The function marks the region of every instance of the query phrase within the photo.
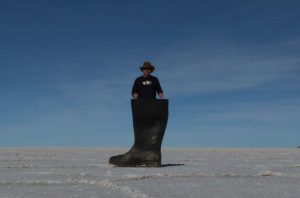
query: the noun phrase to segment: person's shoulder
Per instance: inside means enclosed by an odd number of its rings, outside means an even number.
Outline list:
[[[144,77],[142,76],[140,76],[136,78],[136,80],[140,80]]]
[[[152,76],[151,74],[151,77],[154,81],[159,82],[159,80],[156,76]]]
[[[156,76],[150,75],[150,77],[156,80],[158,80],[158,78]]]

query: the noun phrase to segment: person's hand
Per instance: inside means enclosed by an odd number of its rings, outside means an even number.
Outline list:
[[[163,99],[164,98],[164,94],[163,93],[159,93],[158,95],[160,99]]]
[[[133,99],[137,99],[138,98],[138,94],[137,93],[133,93]]]

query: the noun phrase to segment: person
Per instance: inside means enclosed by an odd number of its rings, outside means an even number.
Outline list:
[[[143,74],[143,75],[137,78],[136,79],[133,85],[131,93],[134,100],[135,99],[156,99],[156,93],[160,99],[164,99],[164,94],[159,81],[157,77],[151,75],[151,74],[155,69],[155,67],[150,63],[152,62],[145,61],[141,67],[140,68],[140,69]]]

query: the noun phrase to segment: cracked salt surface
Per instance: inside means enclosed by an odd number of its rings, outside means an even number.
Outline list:
[[[105,148],[101,149],[59,148],[48,149],[42,148],[29,149],[13,148],[0,148],[0,198],[17,198],[31,198],[44,197],[48,198],[65,197],[84,197],[93,198],[134,197],[138,198],[159,197],[201,197],[208,198],[215,197],[226,198],[243,197],[247,198],[254,197],[268,197],[277,198],[281,197],[300,198],[300,149],[212,149],[196,148],[192,149],[182,148],[163,148],[163,168],[127,168],[113,167],[107,163],[109,156],[127,151],[127,149],[111,149]]]

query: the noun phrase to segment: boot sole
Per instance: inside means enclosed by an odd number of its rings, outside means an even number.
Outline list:
[[[117,164],[113,164],[120,167],[161,167],[161,163],[159,162],[139,162],[141,163],[129,164],[125,164],[127,163],[122,164],[122,163]]]

